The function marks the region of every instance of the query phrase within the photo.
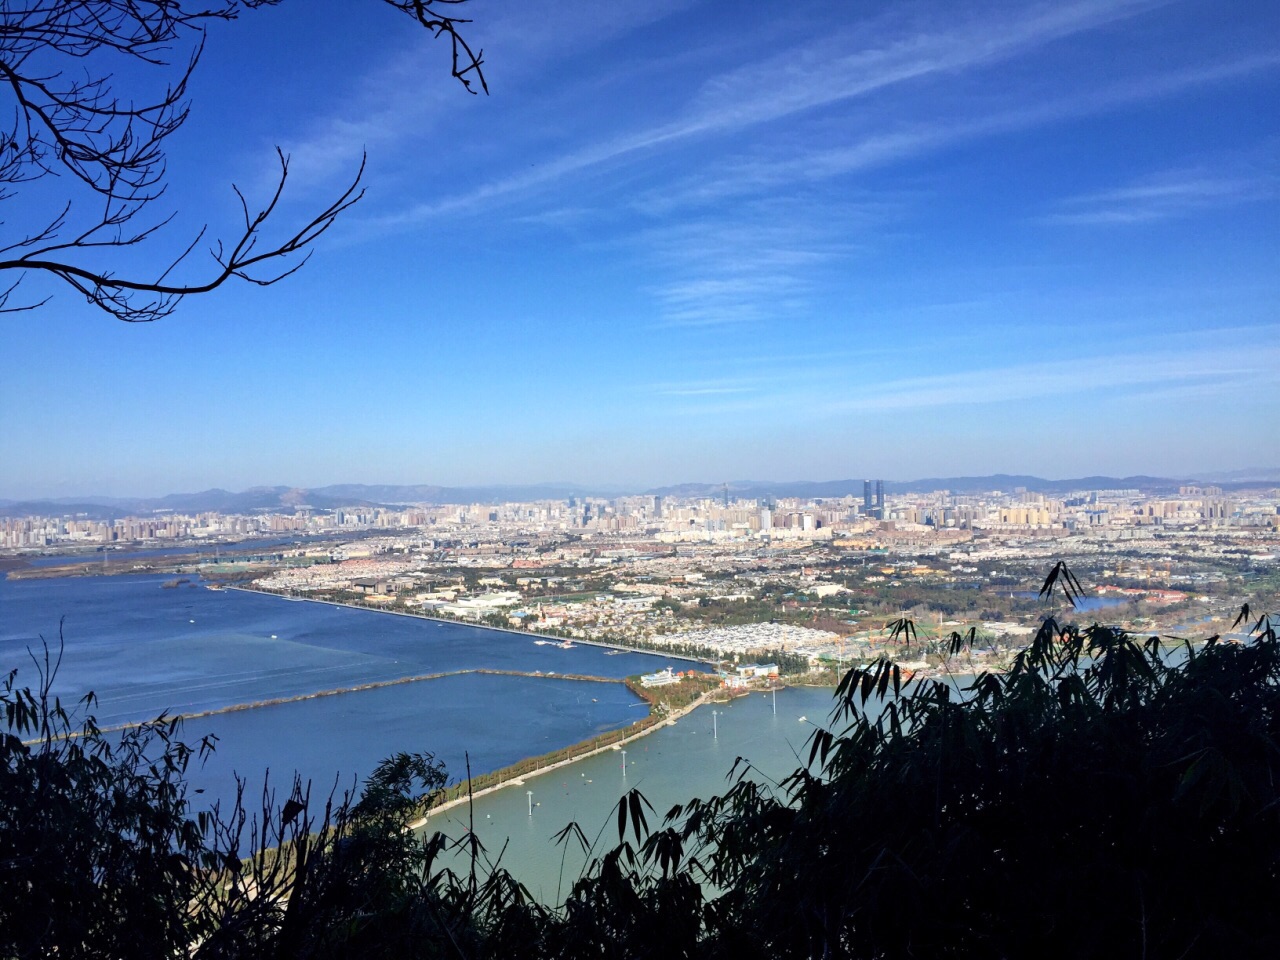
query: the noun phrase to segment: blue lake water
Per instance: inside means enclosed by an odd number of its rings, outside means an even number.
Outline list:
[[[56,646],[60,624],[66,647],[53,691],[68,703],[93,690],[98,699],[95,715],[103,726],[148,719],[162,713],[190,713],[416,675],[482,668],[617,678],[685,663],[665,656],[612,652],[601,647],[541,645],[524,635],[237,591],[211,591],[198,584],[163,589],[164,576],[0,580],[0,667],[20,669],[19,682],[36,683],[36,673],[27,652],[45,638]],[[534,678],[471,675],[416,682],[189,720],[183,736],[190,741],[211,732],[221,738],[215,758],[191,779],[211,796],[228,796],[232,770],[252,775],[269,766],[277,783],[295,768],[319,782],[368,773],[379,759],[402,750],[432,750],[459,775],[464,751],[471,752],[473,771],[482,772],[628,724],[644,714],[637,699],[621,685]]]
[[[98,698],[97,719],[104,725],[152,718],[161,712],[188,713],[416,675],[480,668],[582,674],[620,678],[681,661],[652,655],[614,652],[595,646],[536,645],[531,636],[232,590],[210,591],[195,583],[165,590],[163,575],[0,581],[0,663],[21,667],[29,662],[25,650],[39,645],[41,635],[56,645],[61,621],[66,648],[55,691],[68,700],[93,690]]]

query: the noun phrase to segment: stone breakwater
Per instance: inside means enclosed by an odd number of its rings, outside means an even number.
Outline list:
[[[165,715],[158,719],[186,721],[339,695],[357,693],[382,688],[466,675],[487,675],[520,677],[532,679],[566,680],[615,684],[626,683],[620,679],[568,673],[549,674],[535,671],[523,671],[486,668],[473,668],[421,674],[281,697],[229,705],[207,710]],[[144,722],[130,722],[100,728],[100,732],[107,733],[139,728]]]

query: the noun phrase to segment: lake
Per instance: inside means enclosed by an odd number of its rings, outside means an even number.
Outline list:
[[[34,685],[38,676],[27,651],[39,650],[42,636],[57,650],[60,622],[65,648],[53,689],[67,704],[93,690],[99,700],[94,713],[102,726],[146,720],[163,712],[184,714],[431,673],[487,669],[621,678],[686,662],[667,656],[616,652],[594,646],[536,645],[534,636],[232,590],[212,591],[195,582],[166,590],[163,575],[0,581],[0,667],[20,669],[19,682]],[[367,775],[379,759],[398,751],[431,751],[446,761],[454,777],[462,772],[465,752],[478,774],[627,725],[646,713],[641,702],[622,685],[527,677],[499,677],[473,674],[409,683],[188,720],[184,740],[214,734],[220,739],[215,758],[191,779],[209,797],[228,798],[233,787],[232,770],[256,778],[269,766],[276,784],[298,769],[321,785]]]

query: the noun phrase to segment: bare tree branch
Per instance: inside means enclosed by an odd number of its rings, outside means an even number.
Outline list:
[[[14,122],[0,137],[0,202],[14,198],[20,186],[49,177],[66,177],[65,202],[40,227],[0,243],[0,271],[17,271],[20,278],[0,294],[0,313],[34,309],[48,301],[10,307],[10,298],[28,272],[59,278],[109,315],[131,323],[168,317],[185,296],[210,292],[233,278],[264,287],[295,273],[307,260],[309,248],[363,193],[364,158],[350,186],[335,200],[283,240],[266,244],[263,231],[282,200],[290,159],[277,147],[280,174],[269,200],[255,212],[240,188],[231,185],[241,205],[243,229],[235,239],[215,241],[209,252],[217,268],[203,279],[180,283],[169,278],[207,234],[207,225],[152,277],[120,277],[92,260],[95,252],[144,244],[170,223],[176,214],[153,216],[151,207],[164,196],[166,172],[165,141],[189,118],[188,84],[200,60],[208,21],[237,19],[242,10],[277,4],[277,0],[85,0],[29,0],[19,5],[0,2],[0,96],[10,98]],[[471,21],[444,14],[468,0],[382,0],[451,44],[452,74],[470,93],[489,92],[482,70],[482,51],[473,50],[457,29]],[[161,93],[141,103],[116,95],[109,66],[113,56],[165,70],[177,55],[181,63]],[[75,234],[65,238],[79,196],[102,206]],[[74,74],[60,67],[79,61]]]

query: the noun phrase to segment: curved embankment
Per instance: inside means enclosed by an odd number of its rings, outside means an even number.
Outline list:
[[[662,716],[652,714],[630,726],[635,729],[622,728],[602,737],[594,738],[549,754],[527,759],[516,764],[482,776],[486,779],[496,778],[496,782],[477,790],[468,790],[466,780],[445,792],[451,798],[433,806],[422,816],[412,822],[407,829],[416,830],[425,826],[434,815],[513,785],[523,785],[527,780],[570,765],[580,760],[619,748],[643,737],[662,726],[672,724],[711,699],[714,691],[707,691],[690,704]],[[545,759],[549,761],[545,766],[539,762]],[[550,759],[565,754],[561,759]],[[602,738],[609,742],[598,743]]]

